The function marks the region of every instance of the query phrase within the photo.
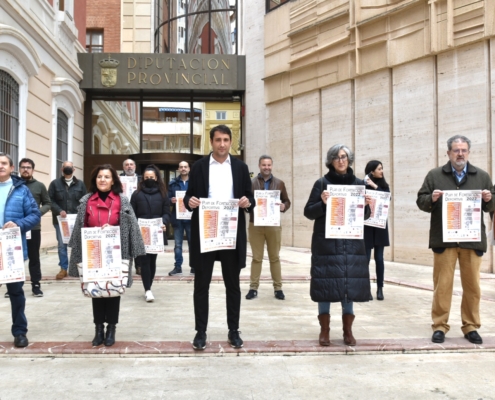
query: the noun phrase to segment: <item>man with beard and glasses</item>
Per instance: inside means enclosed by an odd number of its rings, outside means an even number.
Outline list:
[[[58,245],[59,265],[62,268],[56,276],[57,281],[66,277],[69,263],[68,259],[67,246],[63,241],[57,217],[59,215],[63,218],[67,217],[67,214],[77,214],[77,209],[79,205],[79,200],[85,195],[87,191],[83,181],[77,179],[74,175],[74,169],[72,161],[64,161],[61,168],[62,176],[54,180],[50,183],[48,191],[51,202],[52,218],[56,233]]]
[[[42,216],[48,212],[51,207],[51,203],[46,186],[41,182],[35,179],[33,176],[35,168],[35,164],[33,160],[28,158],[23,158],[19,163],[19,172],[21,177],[30,191],[40,210]],[[29,270],[31,279],[32,291],[34,297],[43,297],[43,294],[40,283],[42,276],[41,272],[40,257],[41,231],[41,223],[40,223],[31,229],[31,239],[27,241],[27,246],[29,262]]]
[[[455,267],[458,259],[460,270],[460,275],[463,291],[461,306],[462,332],[468,341],[475,344],[482,344],[482,339],[477,330],[481,327],[480,314],[480,267],[483,253],[487,251],[487,239],[482,215],[481,222],[481,240],[477,242],[472,241],[443,242],[442,215],[442,196],[445,190],[477,190],[482,191],[482,202],[481,207],[484,212],[491,212],[495,210],[495,193],[493,185],[488,173],[468,162],[471,145],[470,140],[464,136],[456,135],[447,140],[449,161],[444,166],[433,169],[427,175],[421,188],[418,193],[417,204],[420,209],[431,214],[430,221],[429,247],[434,253],[433,271],[434,291],[431,315],[433,322],[432,327],[433,331],[432,342],[437,343],[443,343],[450,328],[448,323],[452,298]]]

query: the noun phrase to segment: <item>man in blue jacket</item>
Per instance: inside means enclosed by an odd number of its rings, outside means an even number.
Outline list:
[[[22,235],[22,240],[24,260],[28,259],[26,233],[40,223],[41,215],[38,206],[24,180],[12,174],[14,167],[12,158],[7,154],[0,152],[0,225],[2,229],[19,227]],[[13,282],[6,285],[11,304],[12,312],[12,333],[14,337],[14,345],[17,347],[25,347],[28,345],[27,332],[27,320],[25,314],[25,305],[26,301],[23,289],[24,282]]]
[[[182,275],[183,252],[182,248],[184,233],[185,230],[188,244],[190,246],[191,232],[191,220],[177,219],[176,214],[177,201],[176,194],[177,191],[187,191],[188,187],[189,179],[190,165],[186,160],[179,163],[178,169],[179,171],[179,176],[169,182],[168,196],[172,204],[172,217],[171,222],[174,229],[174,252],[175,258],[174,269],[169,272],[169,276]],[[194,268],[191,267],[190,273],[195,274]]]

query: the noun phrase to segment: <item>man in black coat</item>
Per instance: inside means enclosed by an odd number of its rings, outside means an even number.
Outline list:
[[[226,125],[220,125],[211,129],[210,134],[211,154],[194,163],[189,178],[189,183],[184,202],[187,208],[193,212],[191,220],[191,235],[190,266],[195,268],[194,294],[195,326],[197,333],[193,342],[193,349],[202,350],[206,347],[206,335],[209,307],[209,287],[215,261],[221,261],[222,273],[226,289],[227,317],[229,331],[228,336],[228,343],[235,348],[243,347],[243,342],[238,333],[240,311],[241,293],[239,283],[240,270],[246,266],[246,252],[247,246],[245,213],[253,209],[255,204],[251,188],[251,181],[247,165],[238,159],[229,156],[229,152],[232,142],[232,132]],[[204,253],[200,252],[199,212],[200,198],[212,198],[221,200],[230,199],[239,199],[239,208],[237,229],[236,250],[221,250]]]

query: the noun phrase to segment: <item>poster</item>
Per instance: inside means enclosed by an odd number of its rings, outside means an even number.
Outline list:
[[[479,190],[451,190],[447,191],[443,191],[442,200],[442,214],[443,242],[481,242],[481,236],[482,200],[482,192]]]
[[[255,190],[254,195],[256,206],[253,211],[254,217],[254,226],[280,226],[280,190]]]
[[[19,227],[12,228],[0,229],[0,284],[16,282],[21,282],[25,280],[24,259],[23,253],[21,232]]]
[[[200,198],[201,203],[199,207],[200,239],[201,254],[202,253],[218,250],[231,249],[236,249],[237,228],[239,208],[237,199],[223,200],[218,200],[206,198]]]
[[[176,191],[176,201],[177,199],[176,206],[176,218],[182,220],[190,220],[192,215],[192,212],[188,211],[185,206],[184,203],[184,197],[186,193],[186,191]]]
[[[328,185],[326,189],[330,192],[330,196],[327,201],[326,223],[325,238],[356,239],[362,239],[364,230],[365,187],[360,185]]]
[[[120,176],[120,180],[122,185],[123,193],[130,201],[130,199],[133,193],[137,188],[138,180],[137,181],[137,176]]]
[[[57,217],[57,221],[58,220],[63,243],[68,244],[74,227],[77,216],[77,214],[67,214],[66,218],[62,218],[59,214]]]
[[[364,225],[385,229],[387,221],[390,204],[391,193],[373,190],[366,190],[366,195],[369,195],[371,198],[370,209],[371,207],[371,214],[370,218],[364,221]]]
[[[162,228],[163,223],[161,218],[149,219],[143,219],[139,218],[138,222],[143,240],[145,245],[146,253],[151,254],[158,254],[164,252],[164,243],[163,232]]]
[[[122,262],[121,255],[120,230],[120,226],[110,226],[103,229],[98,227],[92,228],[81,228],[83,259],[83,282],[102,280],[121,279]]]

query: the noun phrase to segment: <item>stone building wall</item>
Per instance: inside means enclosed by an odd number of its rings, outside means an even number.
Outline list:
[[[464,134],[474,142],[469,161],[494,175],[493,153],[495,109],[495,2],[467,0],[410,0],[391,3],[384,0],[336,0],[318,1],[298,0],[279,8],[265,15],[265,55],[266,151],[278,154],[275,165],[283,165],[283,172],[292,171],[291,190],[294,207],[283,228],[293,235],[284,234],[284,245],[309,247],[313,223],[303,217],[303,209],[313,184],[326,170],[324,163],[325,153],[332,144],[341,143],[349,144],[356,152],[355,173],[362,178],[367,160],[378,159],[383,162],[386,177],[392,188],[392,209],[389,218],[391,245],[386,252],[386,259],[407,263],[432,264],[432,254],[428,247],[429,215],[419,210],[415,204],[417,193],[428,171],[447,162],[446,139],[455,134]],[[279,131],[282,121],[291,125],[286,130],[286,146],[281,150]],[[492,250],[483,259],[482,270],[493,272]]]

